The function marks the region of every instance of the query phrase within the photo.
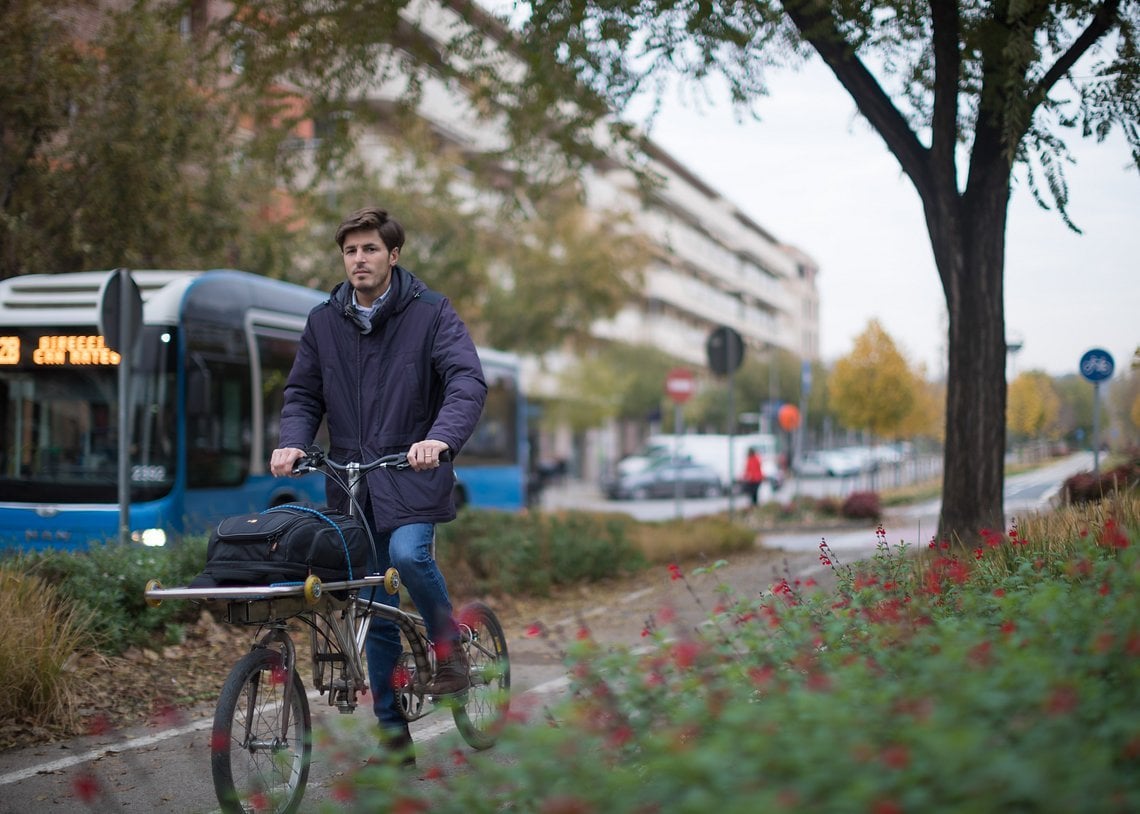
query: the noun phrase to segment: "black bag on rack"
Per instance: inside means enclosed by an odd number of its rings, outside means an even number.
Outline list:
[[[265,585],[300,582],[312,574],[326,581],[358,579],[365,575],[370,544],[368,533],[359,521],[340,512],[291,504],[271,508],[259,513],[233,516],[223,519],[212,533],[208,544],[206,566],[189,587],[210,587],[244,585]]]

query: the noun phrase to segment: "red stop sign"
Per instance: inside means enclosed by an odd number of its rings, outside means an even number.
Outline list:
[[[665,392],[676,404],[681,404],[687,401],[696,391],[696,384],[693,372],[686,368],[673,368],[667,375],[665,382]]]

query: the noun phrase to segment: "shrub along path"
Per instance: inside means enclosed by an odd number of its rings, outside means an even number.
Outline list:
[[[562,589],[545,598],[494,596],[484,597],[503,621],[513,660],[555,660],[560,642],[572,640],[584,624],[598,642],[636,644],[650,620],[700,624],[718,601],[718,585],[730,585],[738,593],[752,595],[768,589],[782,577],[805,582],[831,578],[830,569],[820,569],[817,554],[776,552],[757,545],[753,550],[730,555],[728,565],[690,576],[708,565],[697,560],[675,565],[690,577],[685,583],[676,579],[674,566],[655,566],[639,574],[589,583]],[[88,676],[73,702],[74,723],[44,727],[7,721],[0,723],[0,750],[43,747],[79,736],[97,735],[212,716],[217,694],[237,655],[248,647],[253,631],[218,623],[205,611],[195,624],[187,626],[184,642],[157,650],[131,649],[120,657],[88,656],[76,667]],[[303,636],[297,640],[304,652],[307,641]],[[457,605],[472,597],[455,597]]]

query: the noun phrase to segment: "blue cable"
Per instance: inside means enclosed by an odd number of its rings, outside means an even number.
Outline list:
[[[337,533],[341,540],[347,566],[348,576],[348,581],[353,579],[351,560],[350,554],[346,539],[341,528],[330,518],[318,510],[311,507],[294,504],[284,504],[261,511],[261,514],[265,514],[275,511],[287,509],[293,509],[308,513],[320,518],[330,525]]]

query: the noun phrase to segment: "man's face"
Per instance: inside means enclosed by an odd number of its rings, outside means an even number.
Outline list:
[[[399,250],[388,251],[377,230],[362,230],[348,233],[344,239],[342,255],[347,278],[357,293],[357,300],[361,305],[369,306],[388,289],[392,268],[397,261]]]

